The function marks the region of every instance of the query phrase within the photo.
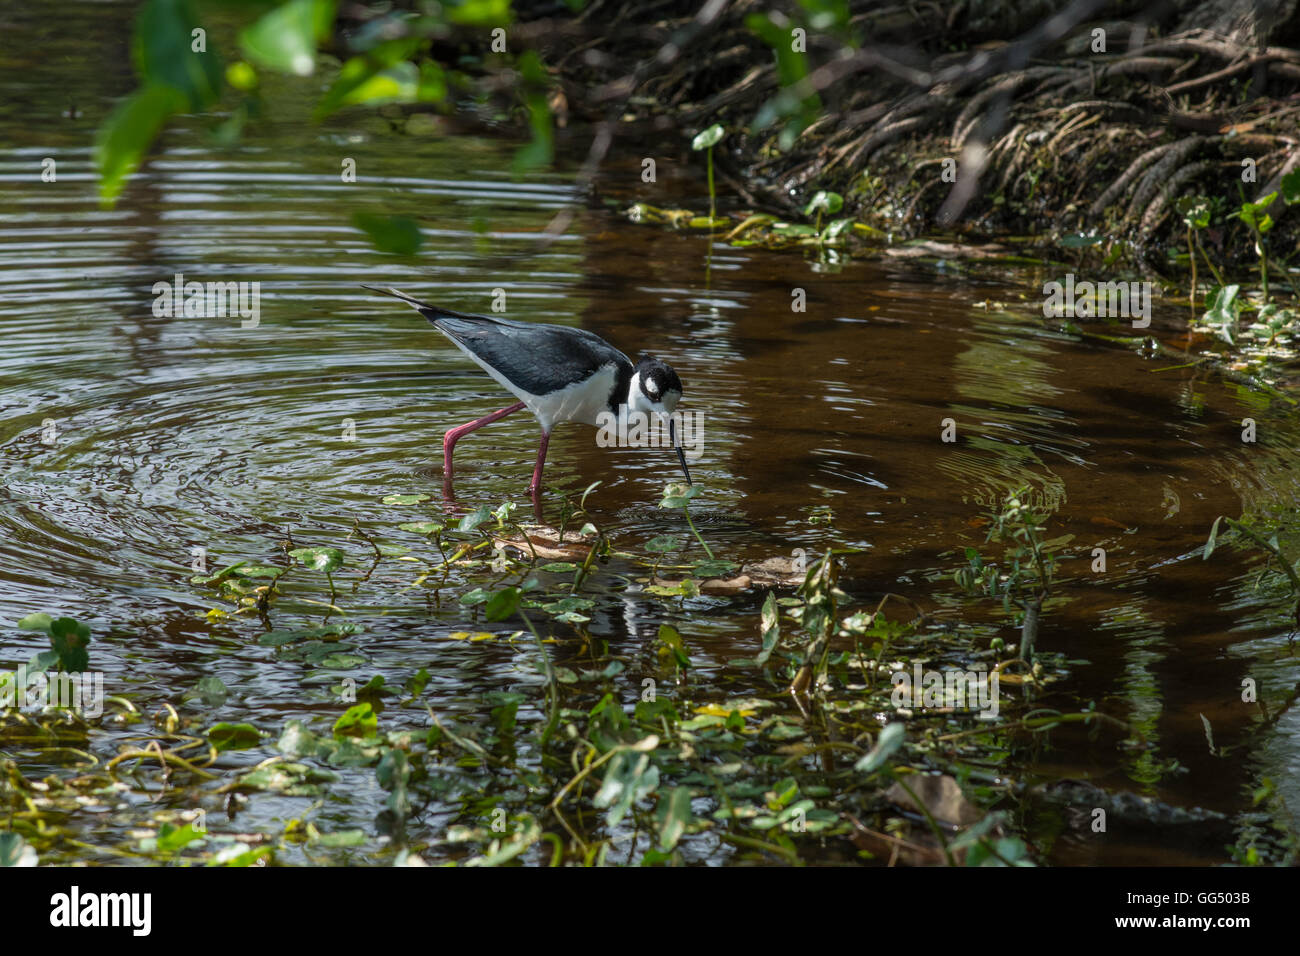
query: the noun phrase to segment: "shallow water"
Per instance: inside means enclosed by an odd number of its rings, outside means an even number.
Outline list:
[[[494,290],[505,290],[509,315],[591,329],[631,354],[650,350],[674,364],[685,384],[684,408],[704,413],[704,450],[692,472],[708,491],[697,504],[701,530],[720,554],[748,560],[843,544],[864,549],[846,560],[845,584],[856,597],[899,591],[946,617],[972,616],[949,579],[964,548],[984,541],[977,517],[1007,490],[1026,483],[1056,508],[1049,536],[1072,535],[1057,596],[1046,613],[1039,646],[1077,662],[1045,704],[1071,710],[1088,703],[1143,727],[1155,748],[1138,754],[1067,727],[1011,765],[1027,781],[1074,777],[1178,805],[1237,814],[1266,775],[1300,808],[1300,715],[1286,714],[1271,731],[1247,739],[1257,711],[1239,701],[1242,678],[1253,677],[1274,702],[1300,679],[1279,593],[1256,589],[1262,561],[1222,551],[1206,563],[1200,551],[1215,516],[1294,510],[1299,486],[1296,415],[1233,385],[1121,348],[1081,341],[1042,319],[1041,274],[887,259],[826,268],[793,254],[715,245],[708,265],[704,238],[629,223],[617,210],[632,200],[701,207],[701,182],[690,170],[643,187],[634,146],[613,159],[601,184],[610,204],[588,206],[565,236],[543,246],[537,236],[567,199],[582,140],[558,171],[511,178],[512,143],[463,132],[427,138],[394,136],[379,118],[350,116],[318,129],[287,120],[252,128],[241,147],[214,146],[199,121],[180,123],[114,211],[98,208],[90,162],[89,133],[127,77],[81,86],[78,118],[63,117],[52,66],[36,62],[5,75],[0,135],[0,667],[13,668],[47,645],[12,624],[35,610],[74,616],[93,625],[92,661],[110,688],[152,710],[213,674],[233,691],[206,719],[252,722],[274,734],[288,718],[338,714],[316,673],[203,618],[213,599],[188,581],[197,547],[212,569],[239,559],[271,560],[288,529],[298,543],[336,543],[356,524],[374,531],[437,514],[438,505],[383,505],[384,495],[440,491],[442,431],[511,401],[409,308],[359,289],[361,282],[394,286],[460,310],[488,311]],[[386,565],[350,618],[366,626],[353,676],[399,682],[422,666],[433,675],[426,695],[438,713],[476,712],[487,692],[535,684],[527,647],[439,641],[466,624],[457,606],[432,607]],[[561,426],[550,444],[548,518],[556,521],[558,492],[603,482],[587,507],[619,540],[637,544],[664,530],[658,492],[677,472],[670,452],[598,449],[589,428]],[[466,508],[525,498],[538,427],[521,414],[465,439],[458,449],[457,496]],[[1224,862],[1224,840],[1140,826],[1106,839],[1048,839],[1050,862]],[[725,660],[755,651],[754,597],[699,602],[683,624],[704,682],[728,683]],[[180,271],[190,280],[261,282],[261,319],[155,317],[151,287]],[[379,254],[349,222],[354,210],[418,218],[427,241],[410,261]],[[664,614],[630,600],[589,626],[617,655],[642,655]],[[339,826],[368,826],[384,796],[365,769],[320,814]],[[245,830],[302,811],[292,798],[260,797],[238,821]],[[83,824],[102,838],[133,825],[130,812]],[[1169,338],[1184,313],[1157,302],[1155,331]],[[1217,745],[1243,745],[1222,758],[1209,753],[1200,714],[1211,721]],[[104,27],[109,13],[73,4],[69,16]],[[338,182],[342,156],[357,159],[358,184]],[[41,157],[57,157],[58,183],[39,182]],[[1241,419],[1256,419],[1261,440],[1243,444]],[[262,758],[253,751],[225,754],[224,767]],[[808,523],[819,507],[833,509],[834,525]],[[807,312],[791,311],[794,288],[807,290]],[[1106,549],[1106,573],[1090,570],[1096,547]],[[956,443],[940,440],[946,418],[957,423]],[[1031,825],[1052,833],[1050,814]],[[1187,772],[1160,772],[1173,759]]]

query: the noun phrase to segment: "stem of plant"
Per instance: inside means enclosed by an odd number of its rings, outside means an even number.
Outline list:
[[[683,511],[690,529],[705,551],[710,560],[714,560],[714,555],[709,547],[696,528],[690,515],[688,507],[684,503]]]
[[[1223,278],[1211,260],[1197,237],[1196,240],[1196,245],[1220,288],[1222,288],[1224,284]]]
[[[1258,226],[1251,226],[1255,235],[1256,247],[1259,257],[1263,301],[1267,303],[1269,299],[1269,293],[1267,263],[1267,256],[1264,249],[1262,233],[1259,230]]]
[[[708,186],[710,201],[710,231],[712,228],[713,220],[715,217],[715,194],[714,181],[713,162],[712,157],[713,147],[709,146],[706,152],[707,156],[707,166]]]

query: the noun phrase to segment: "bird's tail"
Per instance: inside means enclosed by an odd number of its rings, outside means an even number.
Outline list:
[[[436,324],[437,320],[443,318],[471,318],[467,314],[447,309],[418,300],[396,289],[385,287],[378,287],[362,284],[363,288],[393,297],[405,302],[413,307],[432,323]]]

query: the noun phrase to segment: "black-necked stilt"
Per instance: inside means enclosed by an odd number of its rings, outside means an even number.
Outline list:
[[[688,483],[692,481],[672,416],[683,392],[678,374],[667,364],[645,355],[635,365],[622,353],[589,330],[462,313],[421,302],[397,290],[364,285],[368,289],[398,298],[410,304],[496,381],[520,399],[518,403],[447,431],[443,440],[446,483],[452,480],[454,446],[462,436],[526,407],[536,415],[543,432],[529,492],[538,496],[551,430],[562,421],[597,425],[600,413],[615,413],[626,403],[628,411],[657,416],[668,423],[669,435]]]

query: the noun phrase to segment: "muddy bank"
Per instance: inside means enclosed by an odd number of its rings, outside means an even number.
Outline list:
[[[716,122],[729,131],[718,151],[719,193],[778,215],[796,216],[817,189],[844,195],[846,214],[900,236],[952,232],[977,235],[1096,238],[1100,262],[1125,261],[1148,273],[1184,273],[1187,225],[1175,205],[1180,196],[1204,196],[1210,217],[1202,240],[1210,256],[1234,269],[1254,263],[1254,234],[1238,213],[1240,205],[1279,191],[1283,175],[1300,164],[1300,18],[1295,3],[1173,2],[1153,11],[1131,3],[930,4],[849,3],[840,13],[743,1],[711,4],[594,2],[575,15],[547,4],[521,4],[514,34],[540,51],[559,85],[550,102],[560,123],[576,117],[598,124],[591,165],[604,156],[606,138],[628,128],[657,128],[686,155],[693,134]],[[1279,196],[1267,212],[1275,224],[1267,242],[1273,250],[1294,250],[1299,219]]]

